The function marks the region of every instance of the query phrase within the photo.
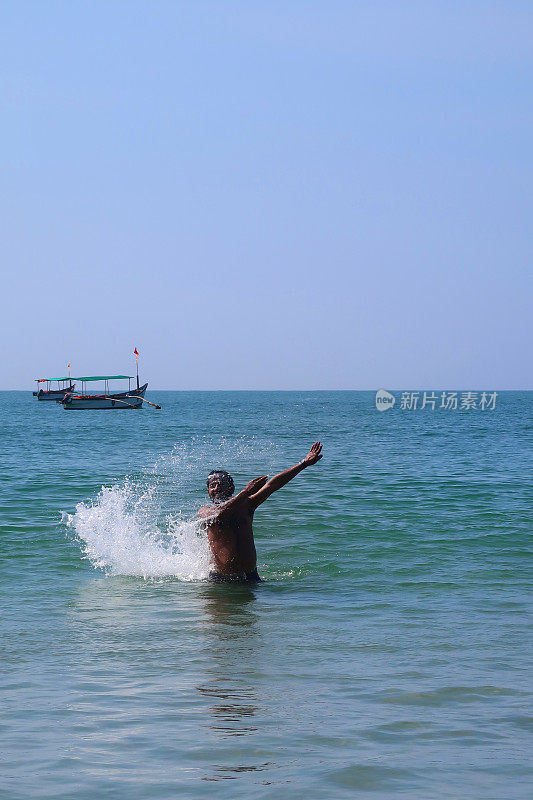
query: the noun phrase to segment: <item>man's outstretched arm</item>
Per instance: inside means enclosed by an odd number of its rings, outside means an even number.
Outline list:
[[[321,453],[322,447],[321,442],[315,442],[306,456],[301,462],[279,473],[266,482],[263,487],[249,497],[249,499],[254,508],[261,504],[273,493],[285,485],[290,481],[300,472],[307,467],[316,464],[322,457]]]

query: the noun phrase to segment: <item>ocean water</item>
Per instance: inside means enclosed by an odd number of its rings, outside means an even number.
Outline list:
[[[0,796],[2,800],[230,798],[444,798],[509,800],[531,797],[531,596],[531,429],[533,393],[500,392],[494,410],[376,410],[371,392],[152,392],[147,397],[162,404],[162,411],[68,413],[54,403],[37,403],[27,391],[0,393],[2,473],[0,483]],[[251,477],[280,470],[301,459],[316,438],[323,442],[325,456],[257,510],[255,528],[261,586],[210,585],[205,579],[208,557],[205,541],[195,522],[195,511],[205,500],[205,476],[214,466],[229,469],[239,489]]]

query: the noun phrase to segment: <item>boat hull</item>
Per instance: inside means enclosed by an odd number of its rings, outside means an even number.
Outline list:
[[[41,390],[37,392],[33,392],[33,396],[37,398],[38,401],[61,401],[67,393],[75,391],[75,383],[71,387],[63,390],[48,390],[50,391]]]
[[[144,395],[148,385],[148,382],[138,389],[135,389],[130,392],[124,392],[107,395],[70,395],[58,401],[62,403],[64,409],[69,410],[129,410],[142,408]]]

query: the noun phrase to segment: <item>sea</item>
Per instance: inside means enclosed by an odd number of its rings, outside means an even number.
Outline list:
[[[517,800],[533,797],[531,692],[531,456],[533,392],[492,392],[493,386],[458,394],[454,404],[398,391],[383,411],[376,407],[376,392],[147,392],[162,410],[66,411],[55,403],[37,402],[30,392],[0,392],[0,797],[4,800],[142,800],[271,798]],[[303,472],[256,511],[254,525],[261,585],[221,585],[208,583],[209,548],[196,520],[197,509],[206,502],[206,476],[213,467],[229,470],[239,491],[251,477],[275,473],[301,460],[316,439],[323,443],[323,460]]]

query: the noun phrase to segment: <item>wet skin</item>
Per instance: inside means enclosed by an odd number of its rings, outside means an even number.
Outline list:
[[[202,507],[198,513],[203,526],[206,530],[211,551],[211,566],[213,573],[219,576],[252,576],[256,574],[257,560],[253,532],[253,519],[255,511],[271,494],[285,485],[304,469],[315,464],[322,458],[320,442],[316,442],[302,461],[269,479],[268,476],[262,476],[249,482],[243,490],[233,497],[227,493],[227,484],[223,477],[215,474],[209,478],[208,493],[214,505]]]

